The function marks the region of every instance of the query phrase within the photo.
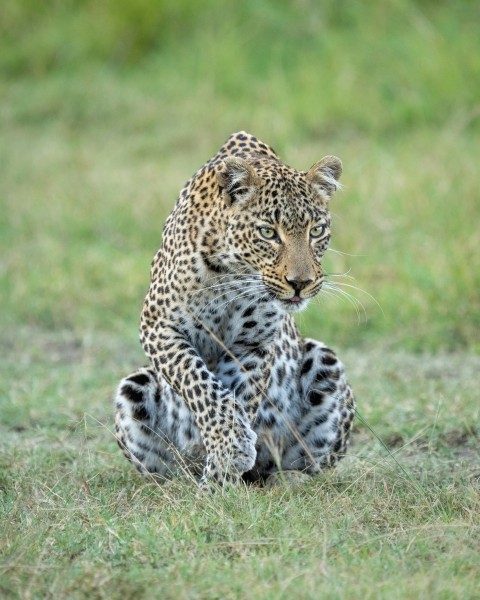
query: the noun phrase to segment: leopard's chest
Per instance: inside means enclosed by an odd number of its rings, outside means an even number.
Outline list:
[[[221,357],[227,354],[232,354],[239,358],[245,356],[259,348],[271,346],[281,334],[284,313],[254,291],[243,290],[238,287],[227,292],[213,290],[209,293],[199,294],[189,305],[188,334],[192,344],[197,350],[210,369],[215,369]]]

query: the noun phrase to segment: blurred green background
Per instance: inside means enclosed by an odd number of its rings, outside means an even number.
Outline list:
[[[359,319],[353,305],[339,298],[322,298],[298,318],[303,330],[337,347],[369,345],[418,351],[479,350],[480,311],[479,190],[480,125],[480,3],[466,0],[411,1],[265,0],[221,1],[155,0],[50,0],[5,0],[0,9],[1,132],[0,158],[1,328],[14,336],[19,327],[42,331],[105,332],[135,341],[142,301],[149,283],[149,263],[160,242],[162,224],[185,180],[216,151],[230,133],[245,128],[273,146],[287,163],[304,170],[325,154],[338,154],[344,161],[343,189],[332,202],[334,225],[332,247],[347,254],[329,253],[326,262],[328,271],[349,271],[362,291],[351,290],[363,304]]]

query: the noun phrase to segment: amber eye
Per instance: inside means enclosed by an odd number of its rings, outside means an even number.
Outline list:
[[[266,239],[269,240],[274,240],[278,239],[278,237],[277,232],[273,228],[265,226],[261,226],[263,227],[259,227],[260,234]]]
[[[310,231],[310,237],[314,239],[316,239],[321,238],[324,234],[326,229],[326,225],[315,225]]]

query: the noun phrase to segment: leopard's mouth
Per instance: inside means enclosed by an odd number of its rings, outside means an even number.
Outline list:
[[[297,295],[293,295],[293,296],[287,299],[283,299],[279,298],[278,299],[284,309],[285,309],[289,312],[295,312],[303,310],[307,305],[310,299],[308,298],[303,298]]]
[[[316,290],[315,293],[308,292],[308,297],[305,297],[301,294],[305,293],[297,290],[292,290],[288,291],[277,286],[270,285],[264,281],[265,286],[269,292],[271,299],[276,301],[283,309],[289,312],[295,312],[303,310],[308,304],[311,299],[316,295]]]

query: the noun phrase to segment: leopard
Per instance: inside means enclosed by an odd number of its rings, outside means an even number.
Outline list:
[[[355,411],[355,399],[342,362],[327,344],[302,336],[293,317],[322,290],[326,275],[321,263],[332,236],[329,203],[339,185],[342,161],[332,154],[322,158],[307,171],[298,171],[281,161],[275,150],[251,134],[241,131],[231,135],[216,154],[194,174],[181,191],[173,209],[164,224],[161,245],[151,264],[151,277],[140,320],[140,341],[149,363],[120,380],[114,398],[116,439],[124,454],[140,474],[163,482],[188,474],[201,489],[216,489],[241,483],[265,485],[289,476],[292,481],[303,481],[335,465],[345,455]]]

